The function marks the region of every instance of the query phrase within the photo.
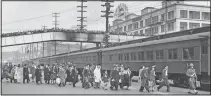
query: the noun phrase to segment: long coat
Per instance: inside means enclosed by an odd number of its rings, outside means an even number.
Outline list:
[[[52,80],[56,80],[57,74],[57,68],[56,67],[52,67],[51,70],[51,74],[50,79]]]
[[[193,90],[194,89],[196,88],[195,84],[197,76],[196,75],[195,69],[189,68],[186,73],[186,74],[189,78],[188,82],[189,80],[189,88]]]
[[[95,82],[100,82],[101,80],[101,70],[97,68],[94,70]]]
[[[78,82],[78,73],[77,69],[72,69],[71,75],[72,79],[73,84],[74,83]]]
[[[59,69],[58,77],[60,78],[62,83],[66,82],[65,81],[66,76],[66,72],[64,68],[60,68],[62,69]]]
[[[23,76],[28,79],[29,79],[29,68],[28,67],[24,67],[23,70]]]
[[[35,76],[35,72],[36,70],[35,66],[30,66],[30,74],[32,74],[32,78],[36,77]]]
[[[46,68],[45,66],[44,71],[44,80],[50,80],[50,68]]]
[[[143,71],[142,69],[141,80],[141,86],[145,87],[147,85],[148,75],[148,70],[144,69]]]
[[[41,69],[37,68],[35,72],[36,80],[36,82],[41,81],[42,74],[41,73]]]
[[[16,81],[19,82],[20,82],[21,78],[21,68],[17,67],[16,66],[14,79],[18,80]]]

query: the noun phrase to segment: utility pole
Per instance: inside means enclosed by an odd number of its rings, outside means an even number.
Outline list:
[[[101,17],[105,17],[106,19],[106,31],[104,37],[104,41],[106,45],[107,46],[109,42],[108,43],[109,39],[110,35],[109,37],[109,30],[108,32],[109,26],[109,18],[112,18],[114,16],[109,16],[110,13],[114,13],[110,11],[110,8],[114,6],[110,5],[110,2],[115,2],[112,0],[102,0],[107,3],[104,4],[106,5],[100,5],[104,7],[105,6],[106,7],[106,11],[100,11],[106,14],[101,16]]]
[[[48,26],[43,25],[45,26],[42,26],[42,30],[45,32],[47,27]]]
[[[77,20],[78,22],[79,20],[81,24],[76,26],[80,26],[80,31],[83,32],[84,31],[84,27],[87,26],[82,23],[87,21],[83,19],[87,18],[88,17],[83,17],[83,13],[88,11],[84,11],[84,7],[85,8],[88,6],[84,6],[83,3],[88,1],[86,0],[81,0],[80,3],[81,1],[81,6],[76,6],[82,9],[77,11],[81,13],[81,17],[76,17],[81,19]],[[80,50],[82,50],[82,42],[80,42]]]
[[[55,23],[53,23],[55,27],[54,28],[56,31],[57,29],[57,25],[59,25],[57,19],[57,17],[60,17],[57,15],[61,13],[55,13],[57,12],[53,13],[53,17],[55,17],[55,21],[52,21]],[[56,42],[57,41],[54,41],[55,53],[56,56],[56,44],[57,46]]]

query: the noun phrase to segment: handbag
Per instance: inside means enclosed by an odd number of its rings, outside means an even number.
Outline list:
[[[61,83],[61,79],[60,78],[56,78],[56,83],[59,84]]]
[[[29,74],[29,78],[32,78],[32,74]]]
[[[196,87],[200,87],[200,81],[196,81]]]

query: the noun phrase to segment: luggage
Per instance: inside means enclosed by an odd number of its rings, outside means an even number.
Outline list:
[[[56,78],[56,83],[59,85],[61,83],[61,79],[60,78]]]
[[[200,86],[200,81],[196,81],[196,87],[199,88]]]
[[[32,78],[32,74],[29,74],[29,78]]]

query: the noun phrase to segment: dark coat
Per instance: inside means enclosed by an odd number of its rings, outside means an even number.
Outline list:
[[[41,73],[41,69],[36,69],[35,73],[36,79],[36,81],[41,81],[42,74]]]
[[[23,76],[24,76],[28,77],[29,75],[29,68],[28,67],[24,67],[23,70]]]
[[[102,81],[105,82],[109,82],[109,79],[108,74],[103,73],[103,76]]]
[[[72,82],[71,73],[69,69],[67,71],[66,69],[67,79],[66,77],[66,82]]]
[[[45,67],[44,70],[44,80],[50,80],[50,69]]]
[[[186,73],[186,75],[190,78],[188,79],[189,83],[189,88],[191,89],[195,89],[196,88],[195,83],[197,79],[197,78],[196,74],[195,69],[189,68]]]
[[[74,80],[71,82],[75,82],[73,83],[78,82],[78,73],[77,69],[73,69],[71,73],[72,80]]]
[[[119,71],[115,70],[112,70],[110,76],[112,79],[119,79],[120,78]]]

